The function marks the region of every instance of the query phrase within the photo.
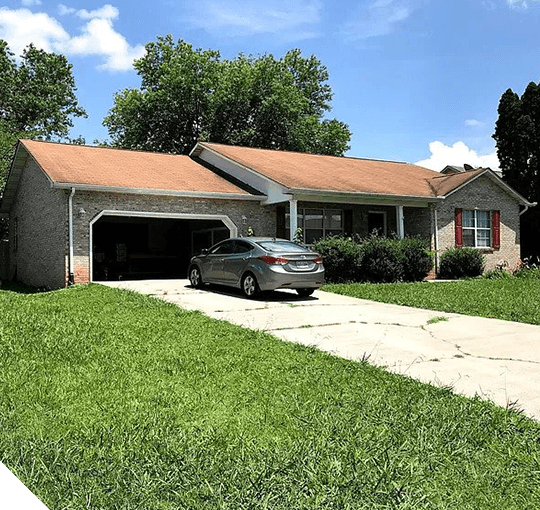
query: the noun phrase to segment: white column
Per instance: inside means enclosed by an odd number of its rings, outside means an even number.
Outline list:
[[[397,231],[398,238],[400,238],[400,239],[404,238],[404,225],[403,206],[399,204],[396,208]]]
[[[434,237],[434,263],[436,272],[438,273],[439,265],[439,256],[438,252],[439,248],[439,239],[438,222],[437,207],[434,205],[432,209],[433,215]]]
[[[294,236],[298,226],[297,205],[297,200],[293,198],[289,200],[290,212],[289,220],[290,236],[290,240],[294,240]]]

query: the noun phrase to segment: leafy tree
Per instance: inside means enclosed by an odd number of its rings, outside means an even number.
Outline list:
[[[53,137],[66,137],[72,124],[71,116],[86,116],[86,112],[79,106],[75,94],[76,88],[71,71],[72,67],[63,55],[45,52],[31,44],[24,50],[19,64],[15,59],[6,42],[0,39],[0,197],[5,184],[17,139],[24,137],[43,137],[49,139]],[[0,224],[0,239],[5,230]]]
[[[499,103],[498,112],[498,118],[493,137],[496,142],[498,155],[504,180],[517,191],[531,202],[540,202],[540,84],[530,83],[521,97],[510,89],[504,92]],[[540,256],[540,239],[538,235],[540,228],[540,210],[536,207],[531,209],[521,217],[521,243],[523,256]]]
[[[170,34],[146,45],[146,55],[133,64],[141,78],[140,89],[128,89],[116,94],[113,107],[104,121],[114,145],[129,148],[187,154],[199,140],[246,146],[327,154],[341,155],[349,148],[350,132],[343,122],[322,118],[329,111],[332,92],[327,82],[329,73],[316,57],[303,58],[299,49],[290,50],[283,58],[276,60],[271,54],[255,57],[241,54],[232,60],[222,60],[219,51],[198,49],[181,40],[175,44]]]
[[[25,48],[18,66],[6,42],[0,39],[0,118],[5,128],[14,133],[31,131],[40,136],[50,137],[54,136],[65,137],[72,126],[71,116],[86,116],[86,112],[79,105],[75,94],[76,88],[70,65],[65,56],[38,49],[32,44]]]

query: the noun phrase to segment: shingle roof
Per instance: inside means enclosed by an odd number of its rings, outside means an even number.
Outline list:
[[[155,190],[184,191],[211,193],[250,194],[196,162],[188,156],[166,154],[74,145],[28,140],[20,140],[22,144],[52,181],[59,184],[72,184]]]
[[[290,189],[320,190],[342,192],[427,197],[436,196],[430,182],[435,178],[439,178],[442,174],[408,163],[345,157],[326,156],[301,153],[231,146],[206,142],[200,144]]]

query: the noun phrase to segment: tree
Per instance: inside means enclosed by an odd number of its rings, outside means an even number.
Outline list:
[[[126,89],[116,94],[113,106],[103,123],[108,129],[113,145],[127,148],[184,154],[188,154],[198,140],[239,145],[326,154],[341,155],[349,148],[350,132],[343,122],[323,118],[324,114],[329,111],[332,92],[327,82],[329,73],[316,57],[303,58],[299,49],[292,50],[277,61],[271,54],[256,57],[240,54],[232,60],[223,60],[217,50],[196,49],[181,39],[175,44],[170,34],[146,45],[146,54],[133,65],[141,78],[140,89]]]
[[[496,142],[498,156],[504,180],[530,202],[540,202],[540,84],[530,83],[521,97],[510,89],[503,93],[498,108],[498,118],[493,137]],[[535,207],[526,212],[522,217],[521,228],[521,243],[523,256],[540,256],[540,241],[538,234],[540,227],[540,211]]]
[[[19,65],[5,41],[0,39],[0,196],[5,184],[17,139],[24,137],[62,138],[67,136],[72,123],[71,117],[86,116],[86,112],[79,106],[75,93],[76,89],[71,66],[63,55],[45,52],[31,44],[24,50]],[[0,239],[5,228],[0,225]]]

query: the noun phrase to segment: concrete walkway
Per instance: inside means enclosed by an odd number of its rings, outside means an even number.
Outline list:
[[[311,298],[301,298],[291,291],[278,291],[257,300],[249,300],[233,289],[213,287],[197,290],[190,287],[187,280],[105,282],[106,285],[129,289],[156,296],[190,310],[199,310],[212,317],[229,321],[249,328],[267,331],[286,340],[314,346],[349,359],[366,359],[391,371],[440,386],[451,386],[455,392],[472,397],[476,395],[489,399],[501,406],[515,405],[529,416],[540,420],[540,326],[433,311],[375,302],[318,291]]]

